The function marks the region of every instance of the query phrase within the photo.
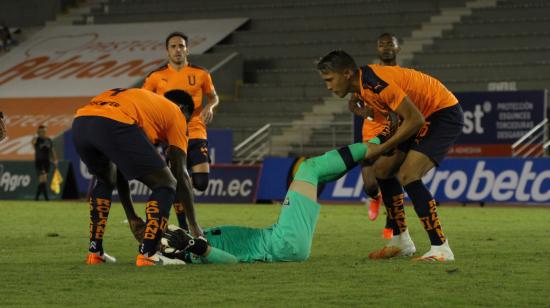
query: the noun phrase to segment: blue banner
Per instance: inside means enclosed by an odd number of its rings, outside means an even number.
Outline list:
[[[439,168],[432,170],[422,179],[437,201],[444,202],[452,201],[467,202],[488,202],[550,204],[550,158],[525,159],[507,158],[492,158],[482,159],[460,158],[450,158],[443,161]],[[260,182],[261,186],[259,190],[258,199],[283,200],[288,184],[288,178],[295,160],[291,158],[285,159],[267,159],[265,163],[270,167],[265,169]],[[358,166],[336,181],[324,185],[319,195],[320,201],[332,201],[355,202],[364,200],[363,183],[359,168]],[[273,174],[267,171],[273,169]],[[267,183],[269,187],[264,187]]]
[[[458,99],[464,112],[464,121],[463,134],[458,138],[450,152],[450,156],[475,157],[493,157],[498,156],[511,157],[511,145],[546,117],[546,90],[541,90],[528,91],[480,92],[462,92],[454,93]],[[361,127],[363,122],[361,118],[355,117],[354,122],[354,140],[361,141]]]
[[[209,147],[208,148],[212,164],[231,164],[233,157],[233,133],[231,129],[207,129]]]
[[[213,165],[210,170],[209,183],[207,188],[203,193],[194,189],[195,202],[208,203],[255,203],[256,197],[258,187],[259,177],[261,166],[255,166],[219,165]],[[151,192],[143,183],[134,180],[130,182],[130,190],[133,200],[142,202],[147,200]],[[114,196],[119,198],[115,189]]]

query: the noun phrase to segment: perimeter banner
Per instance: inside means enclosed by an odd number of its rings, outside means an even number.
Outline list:
[[[0,97],[48,97],[93,96],[107,89],[130,86],[139,81],[151,71],[166,62],[165,36],[174,31],[180,31],[189,34],[189,46],[191,54],[202,54],[247,21],[247,18],[211,19],[170,22],[69,26],[58,26],[46,27],[0,58]]]
[[[444,202],[452,201],[457,202],[491,202],[535,204],[550,205],[550,158],[523,159],[515,158],[489,158],[483,159],[461,158],[450,158],[443,161],[439,168],[432,170],[422,179],[437,201]],[[258,200],[283,200],[293,172],[302,160],[294,158],[269,158],[264,161],[263,173],[260,182]],[[319,199],[325,201],[358,202],[365,199],[360,169],[356,167],[335,182],[331,182],[320,186]]]
[[[546,115],[547,98],[546,90],[530,91],[480,92],[461,92],[455,93],[464,112],[464,125],[462,133],[451,150],[448,156],[461,157],[511,157],[511,145],[544,119]],[[364,119],[354,116],[354,138],[356,142],[361,140],[361,127]]]

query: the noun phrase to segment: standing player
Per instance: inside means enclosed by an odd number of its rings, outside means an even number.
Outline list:
[[[431,249],[419,259],[446,261],[455,260],[442,229],[436,210],[436,201],[423,183],[421,179],[428,171],[441,162],[461,132],[463,125],[463,113],[456,97],[440,82],[432,77],[414,70],[393,66],[369,65],[358,68],[351,56],[343,51],[339,50],[330,52],[319,60],[317,68],[328,89],[341,98],[350,93],[357,94],[369,107],[380,112],[395,111],[403,121],[393,136],[380,145],[371,145],[366,159],[377,159],[374,166],[378,178],[389,180],[396,176],[397,180],[390,185],[381,187],[382,191],[392,196],[392,215],[396,225],[392,239],[384,248],[368,255],[372,258],[387,258],[399,255],[410,255],[417,251],[408,233],[402,201],[403,187],[408,194],[431,242]],[[380,156],[396,148],[392,156]]]
[[[205,231],[205,238],[192,238],[183,230],[170,226],[164,235],[163,241],[169,248],[177,250],[169,253],[165,249],[165,255],[194,263],[214,263],[259,262],[285,262],[306,261],[310,256],[313,237],[320,210],[320,205],[317,201],[317,184],[335,180],[356,166],[358,162],[364,159],[369,148],[374,143],[357,143],[339,149],[327,152],[323,155],[307,159],[299,167],[286,195],[277,223],[267,228],[255,228],[232,226],[226,226],[210,228]],[[380,142],[376,138],[370,142]]]
[[[87,264],[97,264],[116,260],[104,253],[102,242],[111,203],[112,192],[117,180],[117,168],[127,180],[137,179],[153,190],[146,205],[146,225],[136,262],[136,266],[149,266],[163,264],[184,264],[162,257],[157,251],[160,237],[168,222],[169,210],[176,197],[183,202],[188,215],[190,231],[194,236],[199,236],[203,233],[195,218],[192,191],[185,165],[187,145],[185,106],[176,106],[185,98],[186,94],[181,91],[166,92],[164,97],[142,89],[115,89],[104,92],[92,99],[89,104],[77,110],[76,117],[73,123],[73,138],[77,153],[97,180],[90,197],[90,242]],[[167,153],[170,164],[170,170],[153,145],[158,142],[168,143]]]
[[[381,117],[382,121],[375,121],[365,113],[366,109],[361,105],[359,96],[354,95],[349,103],[350,111],[363,118],[362,135],[364,142],[378,136],[383,143],[387,137],[388,126],[388,122]],[[362,162],[362,167],[361,171],[364,184],[364,188],[365,194],[370,198],[369,211],[369,219],[374,220],[378,217],[380,205],[383,198],[376,178],[372,166],[372,161],[366,160]],[[388,33],[382,33],[377,40],[377,51],[380,62],[380,65],[389,66],[397,66],[397,55],[400,49],[398,40],[395,35]],[[393,230],[393,221],[391,218],[391,211],[387,208],[386,225],[383,231],[383,238],[391,238]],[[368,110],[373,114],[378,114],[378,112]],[[391,207],[390,203],[386,206]]]
[[[161,95],[170,90],[183,90],[191,96],[194,102],[194,111],[188,125],[189,145],[187,152],[187,165],[191,170],[192,186],[199,191],[205,191],[208,185],[209,177],[209,159],[206,125],[212,121],[214,108],[220,103],[209,72],[204,68],[190,64],[187,57],[189,53],[187,36],[180,32],[173,32],[166,37],[165,44],[168,56],[168,63],[148,75],[142,87]],[[187,229],[187,223],[180,199],[174,205],[180,227]],[[203,107],[203,95],[207,95],[207,104]]]
[[[49,201],[48,192],[47,179],[50,169],[51,161],[53,161],[56,167],[58,162],[55,154],[54,147],[52,139],[47,136],[46,125],[39,125],[36,136],[31,140],[35,151],[35,166],[37,173],[39,182],[35,196],[35,200],[39,200],[40,194],[43,194],[46,201]]]

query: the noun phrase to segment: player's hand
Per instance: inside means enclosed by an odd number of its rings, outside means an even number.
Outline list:
[[[189,230],[192,236],[196,238],[197,237],[202,237],[204,236],[204,232],[201,227],[198,224],[194,224],[189,226]]]
[[[365,160],[369,160],[373,161],[377,159],[378,157],[384,153],[384,147],[381,145],[373,143],[368,142],[367,144],[368,148],[367,152],[365,156]]]
[[[169,227],[163,232],[163,238],[161,242],[174,250],[184,250],[187,248],[192,237],[186,233],[186,231],[180,228],[176,228],[172,229]]]
[[[133,234],[136,240],[140,243],[142,242],[146,226],[144,221],[139,217],[138,218],[129,220],[129,224],[131,231]]]
[[[362,118],[374,119],[374,112],[372,108],[365,105],[358,97],[354,95],[348,102],[348,109],[354,114]]]
[[[211,107],[206,106],[201,112],[200,116],[201,116],[205,124],[207,124],[211,122],[213,118],[213,108]]]

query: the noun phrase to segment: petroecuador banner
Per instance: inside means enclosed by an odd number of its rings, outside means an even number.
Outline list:
[[[463,134],[459,137],[449,156],[511,156],[511,145],[544,119],[546,115],[546,90],[533,91],[489,92],[473,92],[455,93],[464,111],[464,123]]]
[[[546,117],[546,90],[537,90],[535,91],[475,92],[459,92],[455,94],[459,101],[464,112],[464,125],[462,134],[451,149],[449,156],[460,157],[511,157],[511,145]],[[364,119],[354,116],[354,138],[356,142],[361,140],[361,129]]]
[[[213,165],[210,170],[209,183],[207,188],[203,193],[194,189],[195,201],[202,203],[255,203],[260,170],[260,166],[215,165]],[[135,201],[146,201],[150,195],[151,191],[141,182],[134,180],[130,182],[130,189],[132,197]],[[118,193],[115,191],[115,199]]]
[[[34,199],[38,183],[37,173],[34,166],[34,162],[28,161],[0,161],[0,199],[23,200],[30,200]],[[61,192],[57,195],[50,190],[49,183],[51,180],[54,168],[53,163],[48,178],[48,194],[50,199],[53,200],[61,199],[65,192],[67,185],[72,185],[71,189],[74,189],[74,178],[69,175],[69,162],[65,161],[61,161],[58,165],[61,174],[63,178],[63,182],[61,184]],[[72,197],[74,197],[73,192],[71,192]]]
[[[483,159],[461,158],[450,158],[443,161],[439,168],[432,170],[422,179],[437,201],[444,202],[452,201],[459,202],[488,202],[545,204],[550,206],[550,158],[525,159],[507,158],[491,158]],[[258,200],[282,200],[292,176],[292,171],[299,165],[300,159],[286,158],[269,158],[264,160],[263,175],[260,180],[260,187],[257,195]],[[329,183],[320,187],[319,200],[324,201],[338,201],[347,202],[364,200],[363,183],[358,166],[336,181]]]
[[[0,97],[46,97],[93,96],[107,89],[121,87],[127,87],[135,83],[166,61],[165,36],[174,31],[181,31],[189,35],[189,46],[191,54],[202,54],[244,23],[248,18],[229,18],[231,19],[194,20],[171,22],[70,26],[58,26],[46,27],[0,58]]]

